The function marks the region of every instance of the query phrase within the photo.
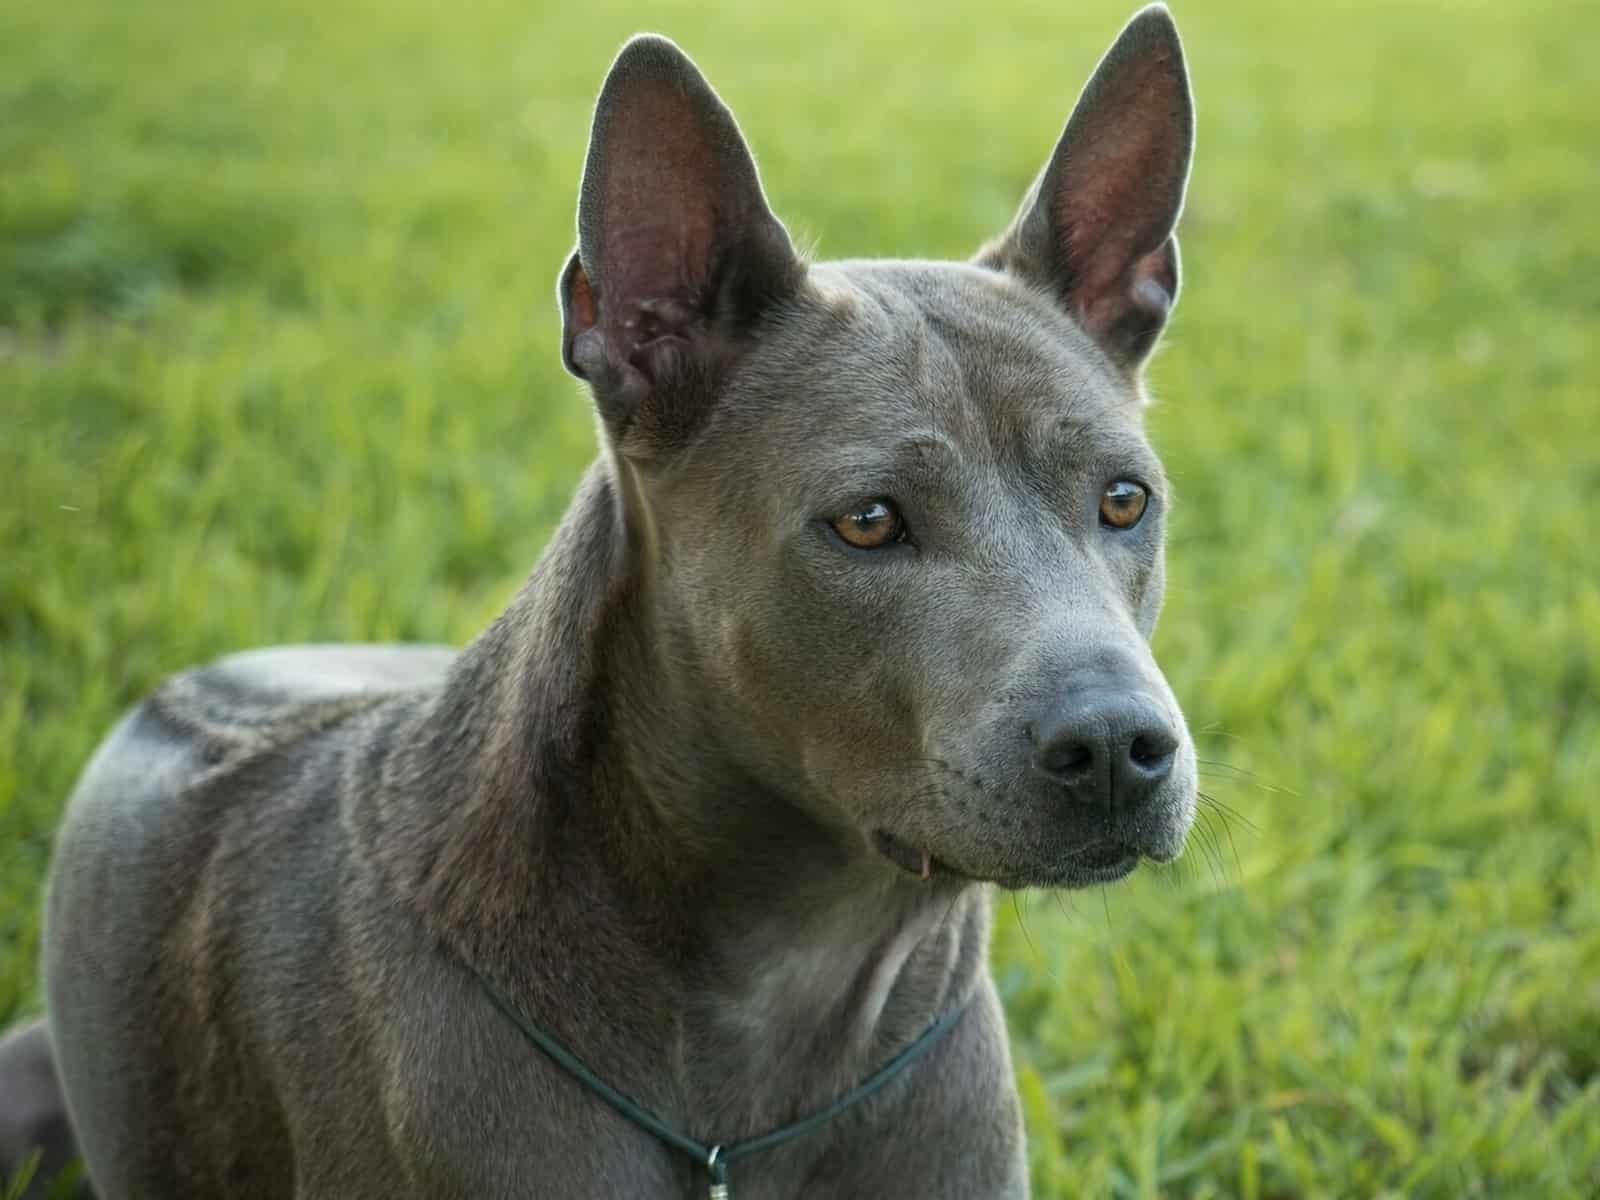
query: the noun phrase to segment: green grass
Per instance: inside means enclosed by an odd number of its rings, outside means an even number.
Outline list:
[[[1155,375],[1154,435],[1179,489],[1160,654],[1212,761],[1204,786],[1237,813],[1199,831],[1184,869],[1069,898],[1034,895],[1004,906],[994,953],[1012,1024],[1038,1196],[1592,1196],[1600,1192],[1600,701],[1600,219],[1600,110],[1594,104],[1600,9],[1568,3],[1177,3],[1201,106],[1198,163],[1183,232],[1187,289]],[[118,712],[167,671],[235,648],[300,639],[468,638],[504,604],[549,532],[594,442],[586,402],[558,365],[552,281],[568,247],[589,101],[620,38],[641,26],[675,34],[741,114],[780,214],[822,254],[964,255],[1005,220],[1126,8],[1111,3],[705,5],[335,4],[302,0],[136,5],[58,1],[0,6],[0,917],[0,1021],[36,1005],[37,893],[58,809],[85,757]]]

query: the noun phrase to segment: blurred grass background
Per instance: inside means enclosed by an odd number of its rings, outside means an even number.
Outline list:
[[[1175,1],[1198,94],[1201,140],[1183,237],[1187,289],[1154,374],[1153,434],[1176,484],[1169,595],[1157,648],[1212,762],[1204,786],[1234,813],[1199,830],[1183,868],[1073,898],[1033,894],[1003,905],[994,958],[1011,1017],[1038,1196],[1586,1196],[1600,1195],[1600,755],[1600,404],[1599,7],[1568,3]],[[235,648],[302,639],[467,639],[503,605],[539,551],[594,443],[586,402],[558,365],[552,283],[568,245],[589,104],[612,52],[636,28],[670,32],[696,56],[742,118],[779,214],[822,255],[965,255],[1006,220],[1128,7],[1124,1],[761,5],[275,0],[139,4],[0,4],[0,1023],[36,1006],[37,895],[57,811],[89,751],[119,711],[167,671]]]

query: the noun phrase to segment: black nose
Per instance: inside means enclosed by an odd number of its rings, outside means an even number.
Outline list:
[[[1130,811],[1146,802],[1171,772],[1179,742],[1171,721],[1151,696],[1140,693],[1089,691],[1068,694],[1048,717],[1033,724],[1030,733],[1035,746],[1034,766],[1066,787],[1072,799],[1083,804]]]

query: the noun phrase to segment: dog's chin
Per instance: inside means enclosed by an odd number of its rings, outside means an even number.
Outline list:
[[[1131,875],[1148,856],[1132,845],[1120,841],[1106,840],[1088,844],[1067,852],[1056,859],[1004,867],[991,873],[988,880],[1009,891],[1029,888],[1076,889],[1114,883]]]
[[[1126,842],[1108,839],[1077,846],[1053,860],[1034,863],[999,864],[986,868],[971,867],[951,858],[941,856],[881,828],[872,834],[873,849],[903,873],[925,883],[938,879],[991,883],[1012,890],[1034,887],[1072,889],[1113,883],[1131,874],[1144,858],[1163,862],[1172,856],[1147,853]]]
[[[1058,862],[1045,864],[1032,870],[1015,873],[994,881],[1007,888],[1044,887],[1069,889],[1114,883],[1133,873],[1144,857],[1138,849],[1124,842],[1108,840],[1085,846],[1066,855]]]

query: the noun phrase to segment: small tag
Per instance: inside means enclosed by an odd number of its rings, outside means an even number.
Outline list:
[[[709,1200],[730,1200],[730,1190],[727,1182],[727,1164],[721,1160],[723,1152],[721,1144],[710,1148],[706,1160],[705,1165],[710,1177]]]

